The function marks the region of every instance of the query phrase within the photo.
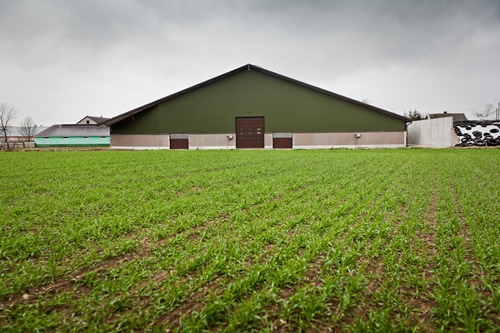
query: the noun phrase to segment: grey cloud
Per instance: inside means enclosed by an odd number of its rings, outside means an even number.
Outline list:
[[[483,95],[494,94],[491,87],[498,76],[496,55],[500,53],[500,2],[496,0],[424,0],[420,1],[384,0],[373,1],[363,0],[340,1],[258,0],[169,1],[159,0],[93,0],[79,1],[57,0],[7,0],[0,3],[0,69],[7,68],[19,76],[11,80],[11,87],[0,86],[5,92],[30,89],[26,83],[34,76],[41,79],[49,72],[53,83],[71,81],[78,82],[79,89],[93,91],[97,79],[102,90],[107,90],[107,97],[121,92],[117,89],[130,89],[127,80],[158,83],[162,88],[150,87],[150,91],[159,94],[174,92],[246,63],[252,63],[337,92],[339,82],[349,82],[354,76],[359,81],[377,72],[380,77],[378,83],[369,78],[373,85],[405,81],[405,90],[420,84],[430,85],[437,72],[459,89],[464,86],[457,85],[464,77],[477,86],[482,78]],[[392,97],[370,96],[360,88],[353,93],[376,100],[386,100]],[[145,103],[151,95],[144,95],[126,103]],[[124,104],[120,104],[112,112],[123,112]],[[389,101],[388,105],[403,105]]]

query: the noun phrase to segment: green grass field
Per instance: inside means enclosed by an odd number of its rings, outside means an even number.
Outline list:
[[[406,332],[450,331],[483,332],[500,330],[500,208],[500,149],[405,149],[397,150],[239,151],[134,151],[18,152],[0,153],[0,332],[70,331],[244,331],[295,332],[299,331]]]

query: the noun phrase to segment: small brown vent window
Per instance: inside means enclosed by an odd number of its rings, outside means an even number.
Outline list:
[[[273,133],[273,148],[282,149],[289,149],[293,148],[293,134],[291,133]]]
[[[189,149],[189,135],[187,134],[171,134],[170,137],[170,149]]]

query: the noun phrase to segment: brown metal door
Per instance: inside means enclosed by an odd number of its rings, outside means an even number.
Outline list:
[[[264,148],[264,117],[236,117],[236,148]]]

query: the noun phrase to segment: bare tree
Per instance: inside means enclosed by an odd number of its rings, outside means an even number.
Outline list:
[[[364,98],[360,101],[363,103],[368,104],[372,104],[372,100],[368,98]]]
[[[3,137],[3,140],[6,144],[8,141],[9,125],[12,120],[16,118],[17,112],[14,108],[5,103],[1,103],[3,104],[0,104],[0,133]]]
[[[478,118],[483,119],[487,119],[494,115],[496,111],[493,104],[489,104],[485,105],[483,110],[481,111],[479,111],[473,110]]]
[[[31,142],[32,137],[33,138],[37,131],[37,127],[34,123],[33,119],[30,117],[26,117],[21,123],[20,129],[21,135],[25,138],[27,142]]]

